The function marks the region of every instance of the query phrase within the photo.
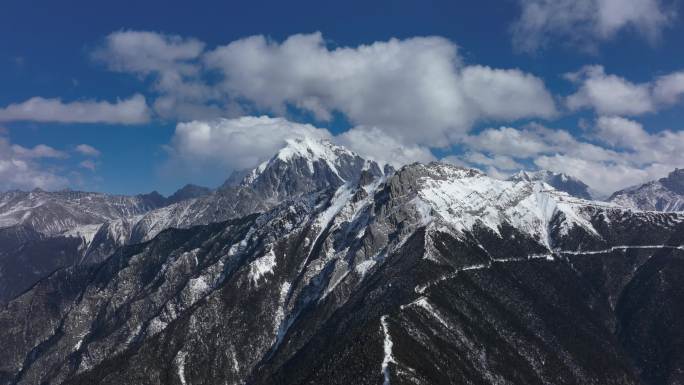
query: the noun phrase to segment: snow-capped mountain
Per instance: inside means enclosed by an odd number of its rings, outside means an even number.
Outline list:
[[[664,211],[684,211],[684,169],[674,169],[667,177],[638,186],[633,187],[615,192],[608,200],[614,203],[626,207],[641,210]]]
[[[377,163],[365,160],[356,154],[342,147],[334,145],[330,142],[310,139],[288,140],[286,145],[274,156],[246,174],[238,185],[225,184],[217,191],[199,198],[184,201],[147,213],[141,217],[132,219],[135,223],[130,234],[131,242],[137,242],[151,239],[162,230],[169,228],[186,228],[195,225],[213,223],[259,211],[264,211],[283,201],[314,191],[337,187],[348,182],[353,183],[363,177],[377,177],[383,174]]]
[[[8,279],[4,285],[0,284],[0,303],[23,291],[39,279],[58,268],[76,263],[94,263],[103,260],[121,246],[146,241],[168,228],[185,228],[196,225],[214,223],[255,212],[267,210],[282,201],[313,191],[335,187],[364,178],[373,178],[382,175],[380,168],[375,162],[365,160],[345,148],[323,141],[308,139],[290,140],[276,155],[245,175],[238,185],[225,185],[215,191],[208,192],[196,186],[186,186],[168,199],[160,196],[153,201],[159,203],[156,210],[147,205],[137,210],[129,210],[122,215],[111,215],[107,217],[100,212],[109,213],[96,205],[86,206],[63,199],[52,199],[58,203],[41,206],[24,202],[12,207],[26,207],[37,221],[45,222],[55,217],[59,226],[49,233],[57,243],[69,245],[68,250],[54,249],[60,254],[27,258],[22,251],[5,250],[0,246],[0,254],[12,255],[0,260],[0,278],[10,273],[22,279]],[[98,203],[116,199],[128,202],[139,197],[113,197],[102,194],[76,193],[96,197]],[[65,220],[54,207],[68,206],[78,220]],[[176,198],[195,194],[197,197],[168,204]],[[30,240],[34,243],[49,243],[43,236]],[[90,214],[95,217],[77,217],[83,212]],[[7,210],[11,214],[27,216],[14,210]],[[61,197],[60,193],[42,193],[46,195]]]
[[[500,181],[474,170],[438,163],[409,165],[389,175],[350,152],[327,144],[296,142],[248,174],[234,190],[233,197],[259,201],[231,207],[232,220],[158,232],[150,241],[121,248],[104,261],[57,271],[8,304],[0,313],[0,384],[120,384],[131,383],[338,384],[447,383],[660,384],[678,377],[684,368],[681,333],[684,317],[678,283],[684,276],[684,214],[632,211],[613,204],[579,199],[535,180]],[[211,219],[205,210],[191,216],[201,197],[186,209],[184,227]],[[156,210],[160,223],[175,215]]]
[[[542,170],[531,172],[523,170],[511,176],[508,180],[515,181],[541,181],[546,183],[558,190],[566,192],[571,195],[585,199],[592,199],[588,186],[580,180],[564,173],[557,173],[546,170]]]

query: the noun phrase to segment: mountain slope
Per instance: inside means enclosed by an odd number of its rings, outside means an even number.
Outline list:
[[[684,215],[675,213],[633,212],[616,206],[578,199],[538,183],[497,181],[473,170],[435,163],[410,165],[387,177],[365,178],[298,195],[267,211],[216,224],[164,231],[148,242],[123,248],[100,264],[60,270],[8,304],[0,313],[0,339],[7,348],[0,352],[0,383],[109,384],[140,383],[188,384],[193,383],[346,383],[371,383],[656,384],[664,377],[675,384],[682,367],[682,352],[674,351],[660,377],[652,375],[658,351],[676,345],[676,331],[682,329],[682,318],[671,317],[662,339],[649,342],[644,331],[658,322],[658,312],[637,312],[639,304],[679,298],[660,288],[681,281],[680,269],[673,269],[664,282],[652,280],[654,270],[667,269],[684,256]]]
[[[535,172],[521,171],[511,176],[508,180],[513,181],[539,181],[544,182],[557,189],[557,190],[566,192],[571,195],[584,199],[590,199],[592,198],[587,185],[578,179],[563,173],[556,173],[546,170],[540,170]]]
[[[670,173],[667,177],[638,186],[618,191],[613,194],[608,200],[614,203],[626,207],[640,210],[663,211],[684,211],[684,169],[676,169]]]

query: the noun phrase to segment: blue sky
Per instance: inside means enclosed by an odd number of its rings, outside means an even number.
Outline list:
[[[363,153],[379,153],[366,142],[393,143],[393,150],[377,157],[394,164],[414,160],[442,159],[471,166],[502,176],[518,168],[548,168],[577,175],[601,193],[661,176],[668,170],[684,164],[676,149],[682,142],[684,63],[682,10],[678,3],[654,0],[590,0],[549,2],[541,0],[458,2],[443,1],[331,2],[204,1],[193,4],[173,1],[65,2],[8,0],[0,17],[0,98],[0,160],[8,163],[0,189],[41,187],[51,189],[66,187],[128,194],[157,190],[167,194],[188,182],[217,186],[235,168],[250,167],[286,138],[302,131],[280,121],[252,121],[216,127],[216,116],[231,118],[264,114],[330,129],[321,134]],[[183,75],[185,85],[202,86],[204,96],[192,100],[193,113],[180,113],[178,107],[162,111],[153,105],[161,96],[178,100],[181,86],[157,87],[161,72]],[[268,65],[260,71],[248,71],[255,63],[245,63],[246,51],[234,49],[207,65],[211,51],[254,35],[265,35]],[[349,64],[361,59],[366,67],[353,71],[346,64],[330,71],[350,71],[339,86],[325,71],[338,56],[329,53],[348,48]],[[191,125],[180,134],[176,124],[190,120],[210,121],[208,139],[198,143]],[[443,83],[441,62],[452,63],[456,89],[451,92]],[[160,58],[179,48],[198,51],[172,64]],[[318,31],[321,37],[286,49],[286,41],[299,33],[310,37]],[[271,79],[283,88],[273,94],[253,86],[259,79]],[[116,101],[129,101],[137,95],[145,97],[135,116]],[[278,139],[261,144],[263,137],[234,141],[236,129],[242,135],[254,131]],[[292,54],[310,55],[310,47],[319,47],[311,68]],[[462,107],[434,106],[454,97],[468,99]],[[30,110],[25,103],[36,96],[53,102]],[[395,48],[399,63],[377,64]],[[115,35],[127,40],[124,48],[111,45]],[[199,112],[199,105],[220,106],[219,111]],[[376,43],[382,44],[374,53],[358,48]],[[80,143],[94,147],[98,153],[78,151]],[[146,36],[155,47],[133,44]],[[143,55],[149,60],[136,66],[129,63]],[[385,97],[372,85],[388,85]],[[411,97],[413,87],[431,87]],[[415,37],[440,37],[413,44]],[[239,156],[241,150],[254,152],[254,157]],[[261,129],[244,128],[246,123],[260,125]],[[382,45],[394,38],[396,48]],[[259,44],[251,41],[241,46],[255,47]],[[386,109],[398,115],[375,113]],[[260,142],[253,149],[243,143]],[[296,91],[284,90],[292,84]]]

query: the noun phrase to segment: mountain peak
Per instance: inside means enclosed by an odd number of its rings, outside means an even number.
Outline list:
[[[243,178],[241,185],[254,185],[265,174],[274,173],[281,176],[288,173],[294,173],[309,179],[315,180],[331,186],[345,183],[358,179],[362,170],[367,169],[377,176],[382,175],[382,171],[377,163],[363,159],[358,155],[344,147],[336,145],[326,139],[306,138],[287,139],[284,147],[279,150],[273,157],[257,166]]]
[[[299,157],[314,160],[333,160],[342,155],[359,156],[344,147],[336,145],[325,139],[319,139],[304,137],[304,138],[286,139],[286,146],[279,150],[275,157],[284,161],[288,161],[295,157]]]

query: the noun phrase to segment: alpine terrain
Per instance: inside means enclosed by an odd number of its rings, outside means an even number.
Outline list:
[[[542,181],[529,179],[500,181],[477,171],[439,163],[413,164],[397,170],[384,168],[330,142],[296,140],[238,181],[201,196],[128,217],[108,218],[86,244],[88,249],[102,247],[98,258],[57,270],[5,305],[0,312],[0,384],[293,384],[348,383],[369,384],[678,384],[684,382],[684,291],[680,283],[684,276],[684,214],[633,210],[616,205],[577,198]],[[107,245],[106,237],[119,239]]]

